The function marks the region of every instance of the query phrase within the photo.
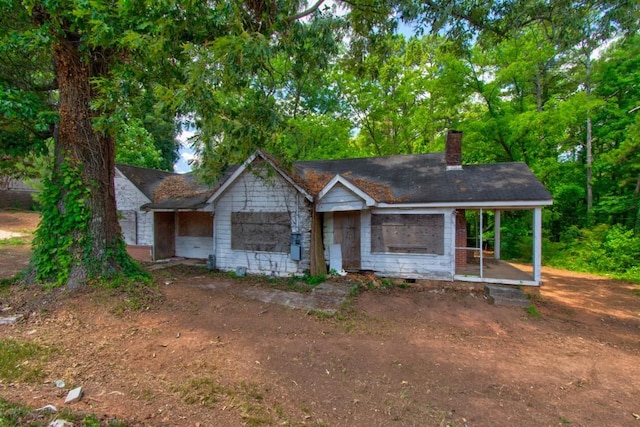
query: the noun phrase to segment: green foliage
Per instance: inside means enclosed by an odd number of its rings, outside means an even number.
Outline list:
[[[71,249],[75,243],[84,248],[90,248],[91,242],[87,241],[89,220],[92,217],[86,202],[91,190],[83,183],[80,170],[72,166],[67,162],[62,162],[49,178],[44,178],[44,189],[41,195],[41,209],[42,219],[33,239],[33,259],[36,271],[36,280],[54,287],[66,284],[74,257],[82,257],[86,254],[73,253]]]
[[[143,126],[141,121],[135,119],[121,125],[120,130],[116,139],[116,162],[137,166],[155,169],[159,169],[161,165],[161,152],[155,146],[153,137]]]
[[[21,2],[3,1],[0,6],[0,174],[13,173],[15,163],[20,161],[28,153],[46,153],[45,141],[52,136],[54,124],[59,120],[54,107],[55,100],[53,65],[47,48],[50,38],[46,31],[34,28]]]
[[[33,343],[22,342],[12,339],[4,339],[0,341],[0,379],[7,382],[23,381],[26,382],[36,382],[41,380],[43,376],[42,367],[46,361],[49,351],[45,348]]]
[[[548,264],[573,270],[605,274],[640,282],[640,270],[638,262],[640,258],[640,238],[631,230],[619,225],[609,226],[604,223],[593,228],[586,228],[570,227],[563,236],[562,243],[557,244],[555,250],[551,250],[546,253],[546,260]]]

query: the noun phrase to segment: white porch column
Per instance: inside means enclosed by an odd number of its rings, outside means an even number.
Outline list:
[[[500,250],[501,242],[501,236],[500,232],[501,224],[501,210],[495,210],[494,213],[494,259],[499,260],[501,256]]]
[[[532,223],[533,231],[533,277],[534,281],[539,285],[541,284],[541,251],[542,241],[541,237],[542,219],[541,210],[543,210],[539,207],[534,209],[533,216],[533,225]]]
[[[479,240],[480,238],[479,245],[479,251],[480,273],[480,277],[483,278],[484,276],[483,271],[484,273],[483,256],[483,212],[482,208],[480,208],[479,215]]]

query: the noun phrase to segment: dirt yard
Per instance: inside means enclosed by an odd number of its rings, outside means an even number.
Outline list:
[[[229,291],[235,287],[249,287],[255,284],[208,273],[205,269],[180,267],[153,271],[163,298],[148,310],[121,312],[122,301],[95,290],[54,297],[34,288],[0,293],[0,306],[30,307],[27,319],[12,325],[0,325],[0,338],[39,343],[51,349],[42,383],[0,383],[0,397],[36,407],[52,404],[60,408],[69,389],[82,385],[86,394],[72,409],[126,420],[131,426],[227,426],[250,425],[370,426],[640,426],[640,298],[637,285],[547,268],[543,272],[544,285],[532,299],[539,317],[519,308],[488,305],[481,292],[455,284],[440,282],[406,288],[361,290],[334,317],[266,303]],[[0,277],[8,277],[26,263],[29,246],[1,246],[0,251]],[[0,212],[0,230],[23,231],[38,221],[27,214],[21,219]],[[65,380],[65,389],[56,388],[54,380]],[[354,283],[361,278],[346,277]]]

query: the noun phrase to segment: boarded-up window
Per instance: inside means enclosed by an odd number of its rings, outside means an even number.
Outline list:
[[[444,215],[440,214],[372,214],[371,219],[371,252],[386,253],[433,254],[444,255]]]
[[[291,220],[288,212],[234,212],[231,217],[232,223],[232,250],[238,250],[289,253],[290,248]]]
[[[211,213],[205,212],[180,212],[178,215],[178,236],[203,237],[213,237],[213,219]]]

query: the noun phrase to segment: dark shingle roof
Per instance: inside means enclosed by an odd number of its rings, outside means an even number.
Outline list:
[[[153,200],[153,191],[163,179],[169,176],[175,175],[175,173],[164,171],[140,167],[122,164],[116,164],[117,169],[145,195],[149,200]]]
[[[380,203],[437,204],[456,204],[462,206],[483,203],[494,203],[502,205],[521,202],[551,202],[552,196],[526,165],[520,162],[474,165],[465,165],[459,170],[447,170],[443,153],[401,155],[364,158],[294,162],[296,180],[312,194],[317,197],[317,185],[310,184],[310,177],[323,177],[323,186],[338,173]],[[205,206],[207,200],[240,166],[236,165],[229,167],[213,188],[197,183],[195,175],[185,174],[185,178],[203,192],[196,195],[169,198],[143,205],[144,209],[171,210],[178,209],[197,210]],[[137,186],[150,187],[151,194],[161,179],[174,174],[157,171],[151,171],[167,174],[159,180],[160,175],[150,177],[155,181],[138,184],[132,180]],[[143,179],[144,168],[127,167],[141,170],[133,177]]]
[[[443,153],[402,155],[368,158],[295,162],[296,173],[303,178],[309,171],[319,174],[339,174],[356,184],[364,182],[389,188],[390,192],[378,192],[372,196],[379,203],[461,203],[493,202],[552,201],[552,196],[524,163],[504,163],[463,166],[462,170],[447,170]]]
[[[197,176],[192,173],[182,175],[188,183],[192,185],[195,190],[199,191],[198,194],[192,194],[185,197],[169,197],[143,205],[141,209],[160,210],[196,210],[201,209],[205,206],[208,199],[240,166],[234,165],[228,167],[225,172],[215,185],[210,186],[199,181]]]

